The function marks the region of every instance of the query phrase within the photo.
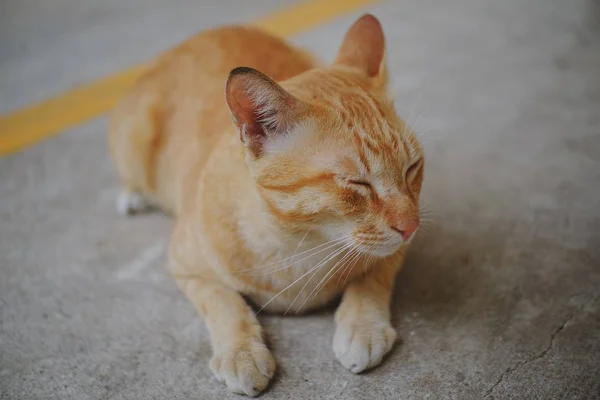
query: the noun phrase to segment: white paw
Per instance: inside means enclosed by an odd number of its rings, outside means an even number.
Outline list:
[[[268,385],[270,380],[273,376],[276,368],[276,363],[271,353],[260,339],[252,338],[247,340],[242,344],[237,347],[216,351],[209,364],[211,370],[219,381],[225,383],[230,391],[240,394],[244,394],[253,397],[261,393]]]
[[[142,211],[148,207],[148,203],[142,195],[134,192],[130,192],[124,191],[118,195],[116,203],[117,212],[123,215],[128,215]]]
[[[350,321],[343,321],[338,323],[333,340],[333,348],[336,357],[344,367],[354,373],[359,373],[380,364],[384,356],[391,350],[396,339],[397,334],[395,330],[388,321],[374,322],[366,319],[357,319]]]

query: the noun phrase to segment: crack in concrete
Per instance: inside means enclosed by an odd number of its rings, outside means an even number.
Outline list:
[[[541,352],[537,355],[526,360],[517,362],[516,364],[505,369],[496,382],[485,392],[484,397],[489,397],[497,386],[503,381],[506,376],[525,365],[533,361],[538,360],[544,357],[553,347],[555,338],[576,315],[576,313],[574,313],[569,317],[558,327],[551,333],[550,337],[550,341],[547,347]]]

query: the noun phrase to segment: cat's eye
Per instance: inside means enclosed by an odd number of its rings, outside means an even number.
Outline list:
[[[363,180],[359,180],[351,179],[347,181],[352,185],[361,186],[367,189],[372,190],[372,185],[368,182]]]
[[[417,172],[419,171],[423,164],[423,158],[419,158],[419,159],[411,164],[408,168],[405,175],[407,180],[409,180],[413,179]]]

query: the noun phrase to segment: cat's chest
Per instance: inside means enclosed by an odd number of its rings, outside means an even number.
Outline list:
[[[249,296],[258,306],[274,312],[294,312],[305,311],[327,303],[340,293],[348,282],[358,273],[364,270],[363,261],[359,255],[339,246],[323,247],[310,251],[297,251],[265,265],[254,266],[252,272],[254,291]]]

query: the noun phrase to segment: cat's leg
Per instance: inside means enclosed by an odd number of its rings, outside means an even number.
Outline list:
[[[108,138],[110,153],[115,163],[116,168],[123,190],[117,197],[116,202],[117,211],[121,214],[127,215],[142,212],[150,208],[151,204],[147,195],[156,195],[156,173],[158,156],[166,142],[165,138],[160,138],[160,128],[157,124],[157,116],[160,112],[160,103],[158,98],[148,94],[132,93],[116,106],[110,118]]]
[[[117,196],[116,203],[116,207],[118,212],[123,215],[129,215],[134,214],[145,211],[150,208],[151,204],[142,194],[134,190],[124,189]]]
[[[216,280],[193,277],[188,278],[184,275],[173,273],[179,286],[203,318],[210,334],[213,351],[213,356],[208,365],[218,380],[226,384],[229,390],[233,392],[250,396],[256,396],[266,388],[276,369],[276,363],[271,353],[264,342],[262,329],[252,310],[247,304],[241,295],[229,287]]]
[[[373,270],[352,282],[347,286],[340,305],[335,314],[336,329],[333,341],[333,348],[336,357],[344,367],[356,374],[380,364],[384,356],[391,350],[396,339],[397,334],[390,321],[390,303],[394,280],[402,259],[399,254],[390,259],[378,261]]]

